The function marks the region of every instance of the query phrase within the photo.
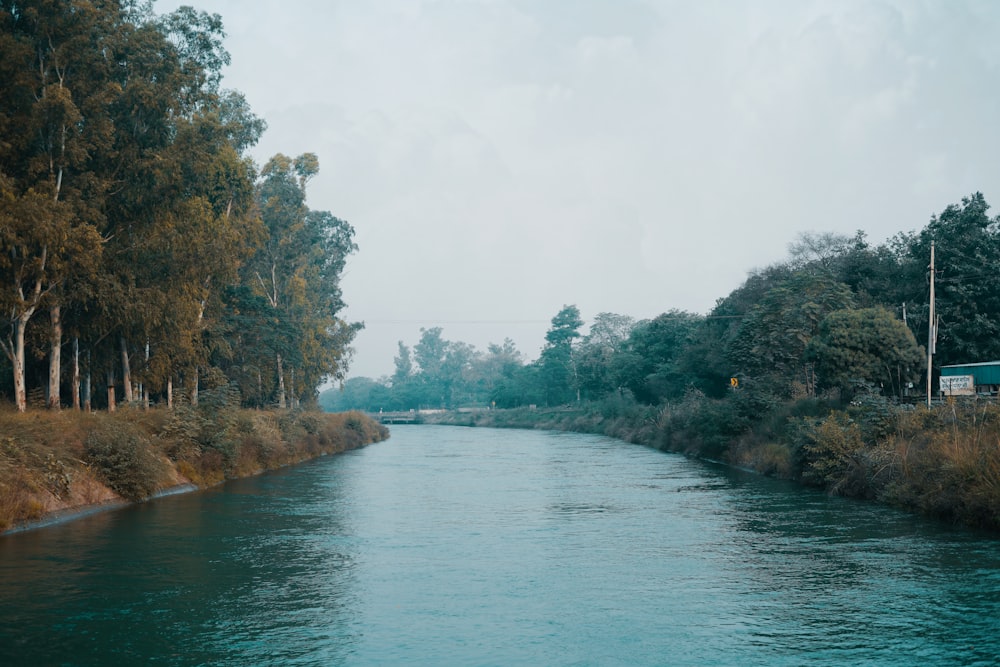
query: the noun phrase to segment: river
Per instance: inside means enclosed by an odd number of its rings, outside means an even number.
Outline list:
[[[592,435],[402,425],[383,443],[201,492],[170,497],[0,539],[0,665],[996,665],[1000,658],[1000,539],[872,505],[833,497],[759,476]]]

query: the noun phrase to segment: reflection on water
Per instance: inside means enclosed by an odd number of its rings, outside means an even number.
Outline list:
[[[995,664],[1000,656],[1000,541],[866,504],[837,499],[753,475],[592,436],[434,427],[396,427],[389,442],[201,493],[175,497],[0,539],[0,664],[325,665],[438,664],[484,665],[799,664]]]

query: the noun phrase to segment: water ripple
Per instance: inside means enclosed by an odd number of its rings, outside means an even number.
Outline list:
[[[180,496],[0,540],[0,664],[319,665],[844,665],[995,665],[1000,652],[1000,541],[869,505],[834,498],[773,480],[593,436],[431,427],[397,427],[386,443],[197,494]]]

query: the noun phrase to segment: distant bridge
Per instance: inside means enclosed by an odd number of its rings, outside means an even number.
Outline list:
[[[419,412],[412,410],[410,411],[388,412],[369,413],[371,418],[383,424],[416,424],[422,422],[421,415]]]

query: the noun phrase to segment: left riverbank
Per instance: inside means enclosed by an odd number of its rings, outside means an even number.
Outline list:
[[[170,410],[126,408],[110,413],[0,411],[0,533],[18,530],[175,492],[209,487],[230,479],[245,477],[320,456],[350,450],[389,438],[387,429],[360,412],[329,414],[312,411],[263,411],[238,409],[208,404],[199,406],[181,406]]]

